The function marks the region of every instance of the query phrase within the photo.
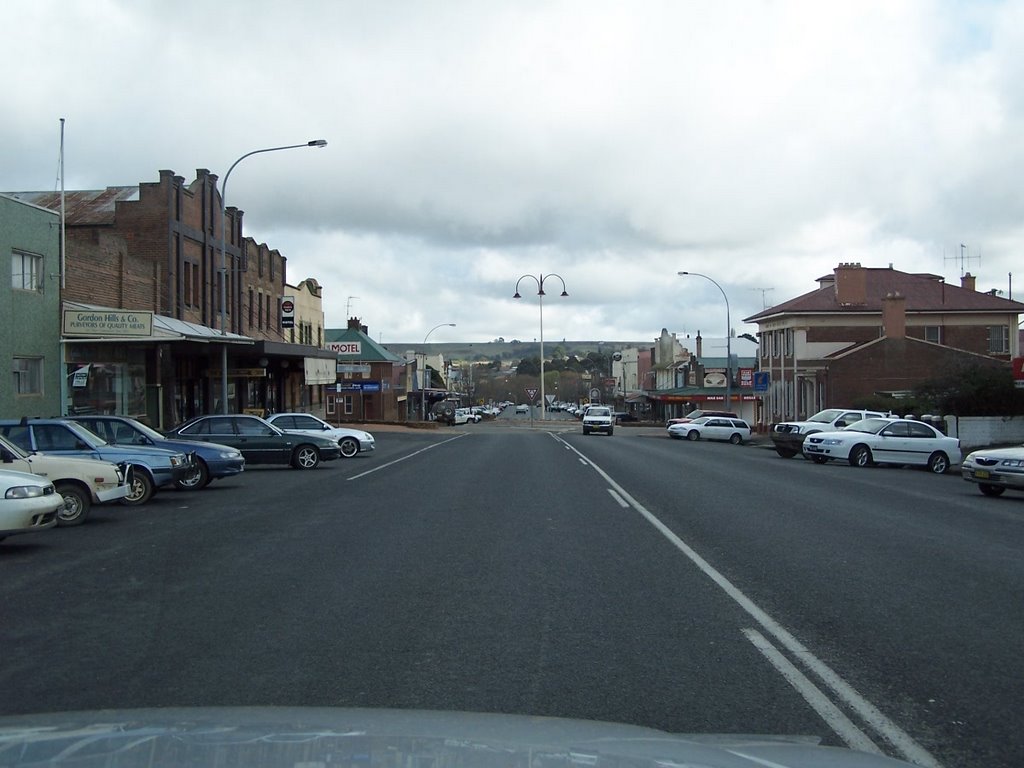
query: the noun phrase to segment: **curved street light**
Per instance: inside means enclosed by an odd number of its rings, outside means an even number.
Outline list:
[[[230,166],[221,183],[221,234],[220,241],[221,249],[220,322],[220,330],[222,336],[226,335],[227,263],[226,256],[226,189],[228,180],[232,171],[243,160],[255,154],[285,150],[297,148],[316,147],[321,148],[327,146],[327,141],[323,139],[317,139],[300,144],[260,149],[249,152],[241,156]],[[227,341],[222,345],[221,374],[221,413],[228,414],[228,384]]]
[[[731,342],[731,326],[729,302],[726,294],[721,285],[709,276],[699,273],[684,271],[679,271],[677,275],[684,276],[690,275],[701,277],[713,283],[720,291],[725,301],[727,314],[727,330],[726,334],[727,348],[726,400],[726,404],[725,411],[731,411],[731,383],[732,379]]]
[[[541,420],[546,420],[546,402],[544,376],[545,369],[544,358],[543,311],[544,281],[555,276],[562,284],[563,289],[560,296],[564,298],[568,296],[564,279],[558,275],[553,273],[546,275],[535,276],[531,274],[523,275],[517,280],[515,292],[513,298],[520,299],[519,286],[522,280],[528,278],[532,279],[538,284],[538,290],[540,317],[540,370]]]
[[[422,420],[426,422],[426,397],[427,381],[426,377],[427,373],[426,354],[424,350],[424,362],[423,371],[421,375],[421,400]],[[456,323],[441,323],[430,329],[425,336],[423,343],[426,344],[429,337],[434,331],[441,327],[456,327]]]

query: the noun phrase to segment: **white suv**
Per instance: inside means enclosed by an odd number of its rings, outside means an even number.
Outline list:
[[[613,435],[614,425],[614,418],[610,407],[604,406],[591,406],[587,408],[583,418],[583,434],[586,435],[592,432],[604,432],[609,435]]]
[[[801,453],[804,440],[808,434],[836,431],[857,421],[868,418],[882,418],[892,415],[874,411],[833,408],[822,411],[810,417],[807,421],[777,423],[772,429],[771,438],[778,455],[788,459]]]

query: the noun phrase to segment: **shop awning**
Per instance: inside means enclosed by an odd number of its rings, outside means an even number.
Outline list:
[[[74,302],[63,302],[63,309],[72,312],[83,312],[106,313],[112,315],[136,315],[144,318],[149,329],[149,333],[125,335],[106,330],[93,334],[62,334],[62,343],[87,343],[108,342],[125,343],[142,342],[146,343],[184,341],[203,343],[250,345],[255,343],[254,339],[233,333],[222,333],[216,329],[147,311],[137,311],[91,305]]]

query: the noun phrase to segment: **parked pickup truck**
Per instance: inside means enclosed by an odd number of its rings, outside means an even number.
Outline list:
[[[772,429],[771,438],[778,455],[785,458],[791,458],[801,453],[803,442],[807,435],[820,432],[835,431],[862,419],[885,417],[891,415],[881,412],[864,410],[831,408],[818,412],[805,421],[785,422],[777,424]]]

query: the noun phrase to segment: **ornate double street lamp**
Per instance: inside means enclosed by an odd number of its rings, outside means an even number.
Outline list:
[[[516,289],[513,298],[520,299],[519,286],[522,280],[528,278],[532,279],[538,284],[538,292],[540,315],[540,383],[541,405],[541,421],[546,419],[546,403],[544,376],[545,371],[544,354],[543,313],[544,281],[555,276],[562,284],[563,290],[559,296],[567,297],[565,282],[563,278],[556,274],[541,275],[537,276],[528,274],[520,277],[516,284]]]
[[[731,348],[731,325],[729,304],[727,296],[725,292],[719,284],[712,278],[704,274],[684,271],[679,271],[677,275],[684,276],[690,275],[701,277],[713,283],[720,291],[726,304],[727,320],[726,336],[727,348],[726,396],[725,405],[725,411],[731,411],[731,391],[732,371]]]
[[[421,387],[421,397],[422,419],[426,422],[426,401],[427,379],[426,349],[424,350],[423,357],[424,364],[422,373],[420,377]],[[456,323],[443,323],[434,327],[428,331],[424,339],[424,345],[426,344],[429,337],[434,331],[441,327],[456,327]]]
[[[221,183],[221,262],[220,275],[221,279],[220,292],[220,328],[222,336],[226,334],[227,263],[226,254],[226,189],[228,180],[232,171],[243,160],[255,154],[307,147],[326,147],[327,141],[323,139],[319,139],[300,144],[260,149],[249,152],[241,156],[230,166]],[[227,343],[222,344],[221,375],[221,413],[228,414],[228,382]]]

